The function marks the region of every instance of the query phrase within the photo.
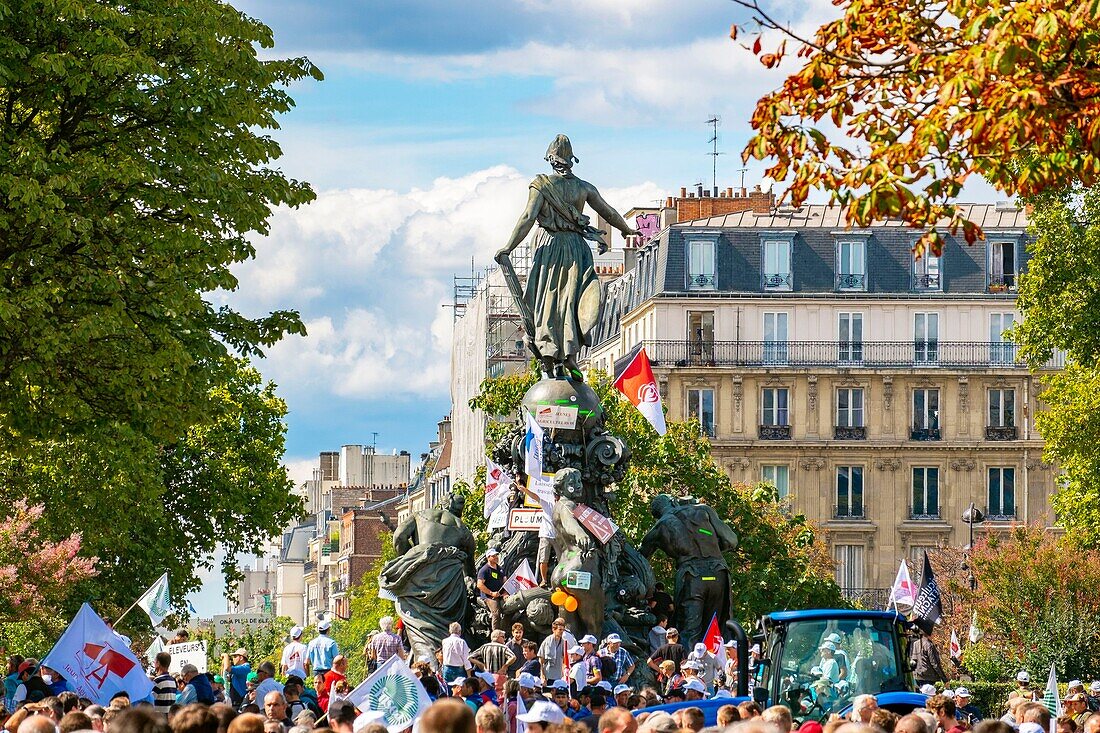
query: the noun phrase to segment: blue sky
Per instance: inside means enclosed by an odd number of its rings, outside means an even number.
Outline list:
[[[710,178],[708,117],[721,116],[718,185],[740,185],[740,157],[755,99],[781,83],[785,69],[768,71],[728,36],[730,23],[744,19],[729,0],[478,0],[469,4],[431,0],[237,0],[236,7],[272,27],[277,43],[270,56],[307,56],[325,71],[325,82],[303,81],[291,90],[298,104],[273,134],[285,151],[277,167],[314,185],[319,200],[300,210],[275,212],[270,236],[256,239],[257,258],[236,268],[241,287],[223,299],[251,315],[287,307],[300,311],[310,336],[285,339],[258,365],[289,403],[287,465],[294,479],[308,479],[318,453],[350,443],[370,443],[374,431],[381,451],[407,450],[417,458],[435,434],[436,422],[449,411],[451,277],[486,265],[508,235],[525,202],[527,182],[546,167],[541,158],[556,133],[568,134],[581,161],[575,172],[598,185],[610,202],[623,211]],[[829,0],[773,0],[768,8],[808,32],[835,11]],[[225,607],[212,584],[195,602],[203,616]],[[751,163],[744,179],[749,187],[761,181],[762,165]]]

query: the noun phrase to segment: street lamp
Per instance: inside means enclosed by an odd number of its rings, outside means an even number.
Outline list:
[[[969,528],[969,542],[967,548],[968,563],[967,564],[969,585],[972,591],[976,590],[976,580],[973,574],[973,571],[969,564],[969,556],[972,551],[974,532],[974,525],[984,522],[986,515],[972,503],[962,514],[962,521],[968,524]]]

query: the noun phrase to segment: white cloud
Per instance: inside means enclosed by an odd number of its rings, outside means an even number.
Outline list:
[[[274,215],[271,235],[257,242],[257,258],[237,268],[242,287],[225,298],[246,313],[261,313],[277,308],[299,308],[309,336],[286,338],[270,350],[262,366],[266,376],[276,381],[293,405],[298,394],[314,401],[334,396],[354,400],[415,396],[440,397],[448,392],[452,320],[452,275],[469,272],[471,257],[476,268],[483,268],[506,241],[526,201],[529,176],[505,166],[494,166],[458,178],[437,178],[430,187],[403,192],[384,189],[347,189],[321,192],[314,204],[297,210],[280,210]],[[622,212],[635,205],[648,205],[663,194],[653,183],[604,191],[607,200]],[[293,466],[309,479],[304,466]]]

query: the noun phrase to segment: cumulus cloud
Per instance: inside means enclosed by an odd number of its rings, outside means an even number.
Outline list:
[[[437,178],[429,187],[400,192],[384,189],[348,189],[320,192],[316,203],[298,210],[280,210],[275,214],[271,234],[257,243],[257,258],[237,268],[242,287],[226,299],[249,314],[285,307],[299,308],[309,335],[285,339],[269,351],[263,367],[265,375],[277,382],[293,406],[297,397],[319,400],[334,397],[357,400],[445,395],[448,389],[452,320],[453,275],[484,267],[507,239],[526,201],[529,176],[506,166],[494,166],[456,178]],[[653,183],[604,191],[609,203],[624,211],[635,205],[647,205],[663,194]]]

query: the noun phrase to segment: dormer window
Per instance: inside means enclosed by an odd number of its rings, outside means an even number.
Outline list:
[[[866,242],[862,240],[842,240],[837,243],[836,270],[836,290],[841,291],[866,291]]]
[[[1016,289],[1017,273],[1016,241],[990,241],[989,246],[989,292],[1002,292]]]
[[[716,253],[717,235],[700,237],[696,236],[687,239],[687,256],[688,260],[687,275],[687,286],[689,290],[717,290],[716,267]]]
[[[942,290],[942,280],[941,263],[942,257],[933,255],[927,247],[918,258],[914,252],[913,269],[913,290],[920,291],[937,291]]]
[[[787,239],[764,239],[763,244],[763,290],[768,291],[792,291],[793,280],[791,266],[791,241]]]

